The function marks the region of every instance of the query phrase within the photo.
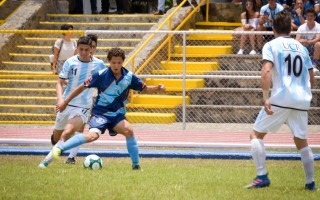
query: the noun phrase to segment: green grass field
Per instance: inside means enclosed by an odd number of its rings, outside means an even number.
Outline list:
[[[141,162],[144,172],[132,171],[129,158],[103,158],[104,168],[97,171],[85,170],[82,166],[83,157],[79,157],[76,165],[68,165],[64,164],[65,157],[55,162],[46,169],[41,169],[37,167],[43,156],[14,156],[0,155],[0,199],[123,199],[220,199],[309,199],[320,199],[320,190],[312,192],[304,190],[304,174],[301,161],[278,161],[268,160],[267,164],[271,186],[267,188],[246,190],[244,186],[251,182],[255,175],[255,170],[251,160],[225,160],[203,159],[151,159],[142,158]],[[315,161],[315,167],[318,189],[320,185],[320,161]]]

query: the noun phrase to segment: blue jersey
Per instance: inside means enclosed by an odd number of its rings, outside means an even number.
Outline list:
[[[269,61],[273,63],[272,76],[272,89],[270,99],[270,103],[275,106],[300,110],[307,110],[310,106],[312,96],[311,91],[311,85],[310,81],[309,70],[313,70],[312,64],[309,55],[308,50],[300,43],[294,39],[289,37],[277,37],[277,38],[265,44],[263,48],[263,60]]]
[[[69,96],[70,93],[74,90],[80,85],[84,83],[87,79],[91,78],[93,73],[106,68],[103,61],[94,57],[93,56],[91,62],[83,62],[79,60],[77,55],[75,55],[65,61],[63,68],[60,74],[59,73],[59,78],[68,80],[67,86],[63,94],[64,99]],[[91,108],[93,103],[92,102],[92,97],[94,93],[94,89],[90,89],[83,92],[78,95],[70,101],[68,105],[85,108]]]
[[[130,89],[142,91],[146,85],[135,75],[133,73],[122,67],[121,71],[123,75],[117,81],[112,72],[111,68],[107,68],[98,72],[98,73],[93,74],[92,79],[88,80],[84,85],[89,88],[98,88],[98,96],[92,111],[93,114],[98,114],[110,117],[114,117],[120,114],[124,115],[126,111],[125,108],[127,101],[128,94]]]

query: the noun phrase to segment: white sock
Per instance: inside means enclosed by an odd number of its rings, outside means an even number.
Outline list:
[[[49,163],[51,163],[53,159],[52,152],[51,150],[47,155],[44,160],[45,161]]]
[[[252,139],[251,142],[251,152],[253,160],[256,166],[258,176],[267,174],[266,166],[265,162],[266,160],[266,153],[264,145],[263,140],[259,139]]]
[[[70,151],[68,158],[72,158],[76,157],[79,150],[80,146],[79,146],[72,148]],[[76,132],[75,131],[75,135],[78,134],[82,134],[84,133]]]
[[[48,162],[50,164],[52,161],[53,160],[52,151],[50,151],[45,158],[44,161]],[[63,142],[59,140],[56,144],[55,146],[61,143],[63,143]]]
[[[311,148],[308,146],[301,149],[300,148],[301,160],[302,161],[305,173],[306,179],[306,183],[308,184],[314,181],[314,157]]]

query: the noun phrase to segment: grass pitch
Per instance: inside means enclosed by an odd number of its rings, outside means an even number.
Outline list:
[[[0,199],[111,199],[191,199],[295,199],[319,199],[320,190],[312,192],[304,190],[304,174],[301,161],[277,161],[267,160],[267,166],[272,186],[262,189],[244,189],[245,185],[249,184],[256,175],[252,160],[180,159],[151,159],[141,158],[141,164],[145,171],[131,171],[130,158],[109,158],[103,157],[104,166],[102,170],[95,171],[85,170],[82,166],[83,157],[78,157],[76,165],[64,165],[65,157],[55,162],[46,169],[41,169],[37,166],[44,156],[14,156],[0,155]],[[320,161],[315,161],[315,171],[316,183],[319,189],[320,183]]]

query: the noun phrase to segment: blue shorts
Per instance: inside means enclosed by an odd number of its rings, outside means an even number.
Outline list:
[[[103,115],[95,114],[96,115],[92,115],[92,116],[89,123],[89,130],[92,129],[98,129],[102,132],[98,134],[104,134],[105,130],[108,129],[110,135],[110,133],[115,133],[113,130],[113,129],[120,121],[125,120],[125,116],[122,114],[120,114],[114,117],[108,117]]]

